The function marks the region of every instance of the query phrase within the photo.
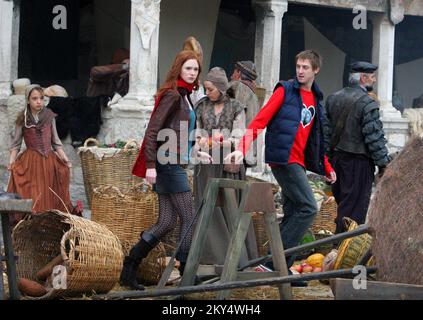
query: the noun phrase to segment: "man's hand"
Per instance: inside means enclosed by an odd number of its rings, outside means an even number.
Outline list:
[[[146,174],[146,181],[152,185],[156,183],[156,181],[157,173],[155,168],[149,168],[151,169],[147,169]]]
[[[207,152],[199,151],[197,153],[197,157],[202,164],[209,164],[213,163],[213,159]]]
[[[331,183],[329,184],[334,184],[336,182],[337,178],[335,171],[331,171],[328,176],[325,177],[326,182]]]
[[[244,159],[244,156],[242,152],[238,150],[235,151],[227,155],[224,159],[224,163],[230,163],[232,162],[232,158],[234,158],[234,163],[237,164],[241,164],[243,159]]]

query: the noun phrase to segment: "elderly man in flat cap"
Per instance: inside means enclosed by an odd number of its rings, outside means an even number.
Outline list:
[[[246,129],[258,112],[259,108],[260,108],[258,99],[256,95],[256,85],[255,81],[257,77],[256,68],[252,61],[237,61],[234,66],[234,70],[231,78],[229,94],[235,99],[245,106],[246,122]],[[256,141],[250,151],[245,158],[245,163],[247,167],[255,167],[257,164],[257,145]]]
[[[374,178],[375,166],[379,167],[379,175],[381,176],[390,159],[386,145],[382,123],[379,116],[379,104],[370,94],[376,81],[375,73],[378,66],[362,61],[351,64],[351,71],[349,79],[349,86],[331,95],[327,99],[325,109],[328,120],[325,130],[325,137],[328,148],[327,153],[337,176],[337,181],[332,186],[332,191],[338,205],[336,234],[343,231],[342,218],[348,217],[354,220],[359,224],[365,223]]]

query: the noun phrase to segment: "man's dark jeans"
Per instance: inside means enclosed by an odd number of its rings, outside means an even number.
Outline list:
[[[297,164],[290,164],[271,168],[275,178],[282,189],[283,207],[284,216],[280,228],[282,241],[285,249],[291,248],[297,246],[312,223],[318,209],[314,196],[306,175],[306,170],[301,166]],[[287,260],[288,268],[293,264],[296,256],[292,256]],[[271,263],[268,267],[272,267]]]

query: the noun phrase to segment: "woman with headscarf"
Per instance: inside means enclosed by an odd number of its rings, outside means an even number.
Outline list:
[[[200,101],[196,107],[197,124],[196,143],[194,150],[208,151],[212,158],[212,164],[199,163],[195,166],[194,175],[194,197],[196,208],[200,206],[207,183],[212,178],[225,178],[239,180],[245,180],[245,166],[241,165],[223,164],[223,158],[225,154],[235,149],[245,129],[245,115],[244,106],[236,100],[229,97],[227,93],[229,86],[225,71],[218,66],[210,70],[205,79],[204,86],[207,96]],[[230,235],[228,225],[231,213],[220,207],[216,206],[208,229],[207,238],[200,263],[208,265],[223,265],[229,243]],[[247,259],[245,251],[241,260]]]
[[[63,146],[57,134],[55,118],[57,115],[45,107],[43,89],[38,85],[28,85],[25,92],[26,102],[25,108],[18,116],[16,121],[15,134],[10,150],[10,157],[8,168],[11,172],[9,183],[7,191],[19,194],[23,199],[33,199],[33,213],[53,209],[72,212],[73,208],[70,199],[69,188],[71,163],[63,150]],[[12,224],[16,224],[23,215],[15,214],[12,218]],[[27,149],[18,155],[23,140]]]

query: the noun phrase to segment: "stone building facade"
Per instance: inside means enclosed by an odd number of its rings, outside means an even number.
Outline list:
[[[111,107],[103,110],[103,125],[97,138],[102,142],[111,143],[119,139],[134,139],[141,140],[153,107],[153,96],[175,54],[181,48],[183,39],[190,35],[194,35],[202,41],[205,57],[204,71],[211,66],[212,55],[217,54],[213,48],[219,21],[219,10],[225,1],[212,0],[208,1],[188,0],[128,0],[120,6],[127,9],[127,13],[116,18],[128,17],[122,28],[126,32],[122,39],[131,51],[129,93]],[[253,55],[259,76],[258,85],[266,89],[266,97],[269,97],[276,82],[280,79],[284,56],[294,54],[283,46],[284,22],[291,8],[307,8],[311,12],[318,9],[337,10],[344,12],[365,8],[368,19],[372,26],[371,61],[379,66],[378,81],[376,90],[381,103],[382,118],[391,153],[400,150],[407,140],[409,130],[407,121],[392,105],[394,81],[395,70],[395,31],[405,17],[423,17],[423,0],[412,1],[384,0],[373,1],[367,0],[346,1],[336,0],[238,0],[231,3],[235,6],[247,3],[254,13],[255,26]],[[0,167],[1,187],[6,187],[8,179],[7,164],[9,155],[7,143],[10,136],[10,126],[8,116],[8,104],[19,104],[19,98],[13,97],[11,82],[18,78],[19,36],[21,0],[0,0],[0,139],[5,142],[0,146]],[[71,188],[72,200],[85,199],[81,168],[79,158],[69,140],[65,140],[65,150],[73,163],[73,176]],[[96,12],[95,26],[113,24],[113,10],[120,10],[112,0],[102,1],[90,0],[93,5],[103,6],[104,13],[109,5],[109,16],[102,20],[100,13]],[[329,90],[336,89],[331,87],[332,79],[321,73],[320,78]],[[331,61],[332,50],[329,44],[323,51],[327,50],[326,54],[329,66],[335,62]],[[172,14],[181,7],[185,7],[186,16],[179,18]],[[97,49],[106,46],[106,38],[114,38],[110,35],[97,41]],[[91,25],[87,17],[79,22],[88,30]],[[308,39],[308,44],[312,44],[314,38],[309,31],[304,37]],[[340,89],[343,83],[338,80],[336,87]]]

